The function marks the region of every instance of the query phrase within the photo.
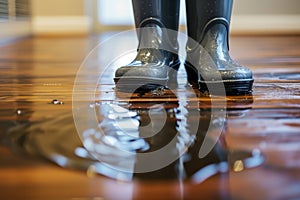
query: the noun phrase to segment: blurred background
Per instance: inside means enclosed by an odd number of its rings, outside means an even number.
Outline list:
[[[128,29],[133,27],[133,18],[132,13],[131,0],[0,0],[0,41],[8,40],[23,36],[30,35],[78,35],[102,32],[107,31]],[[291,34],[300,33],[300,0],[235,0],[234,4],[232,22],[232,34]],[[181,22],[182,28],[184,31],[185,17],[185,10],[184,1],[182,1],[181,14]]]

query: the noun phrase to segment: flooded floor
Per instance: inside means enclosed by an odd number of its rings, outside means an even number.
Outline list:
[[[97,102],[88,104],[84,109],[92,115],[96,110],[98,123],[96,129],[92,125],[81,133],[77,132],[72,112],[63,112],[58,116],[33,123],[27,122],[21,123],[8,130],[3,139],[13,148],[21,152],[47,159],[65,168],[76,169],[97,173],[117,180],[130,181],[136,178],[146,180],[178,180],[191,179],[198,184],[210,177],[219,173],[229,173],[230,170],[239,171],[259,166],[263,163],[264,157],[258,148],[249,148],[231,149],[227,147],[224,136],[225,118],[231,111],[218,110],[213,112],[208,108],[190,107],[187,102],[179,102],[178,101],[164,102],[158,102],[152,101],[148,103],[142,102]],[[16,114],[21,116],[23,111],[18,110]],[[75,118],[78,127],[82,122],[78,122],[79,118]],[[237,116],[239,111],[235,110],[233,116]],[[83,120],[91,118],[93,116],[85,116]],[[53,105],[61,105],[54,101]]]
[[[210,199],[299,199],[300,168],[300,37],[232,37],[232,55],[237,61],[253,70],[255,81],[252,95],[240,96],[208,96],[199,92],[186,83],[186,75],[182,65],[177,75],[177,82],[169,87],[147,92],[124,92],[116,90],[113,81],[114,71],[118,64],[128,61],[120,58],[106,65],[104,44],[92,49],[102,40],[102,35],[86,38],[29,38],[1,47],[4,53],[0,55],[0,67],[2,71],[0,75],[0,176],[2,180],[9,180],[0,184],[0,197],[6,199],[40,199],[45,197],[52,199],[131,199],[150,198],[152,194],[172,199],[192,199],[199,196]],[[97,67],[96,72],[91,71],[90,66]],[[85,57],[93,49],[92,53],[83,61]],[[57,49],[57,44],[63,47]],[[41,189],[37,194],[36,188]],[[17,195],[14,190],[20,191]],[[251,194],[254,190],[259,192]]]

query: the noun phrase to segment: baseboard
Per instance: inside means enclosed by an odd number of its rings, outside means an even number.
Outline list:
[[[300,15],[236,15],[232,17],[231,24],[231,33],[252,34],[292,34],[296,33],[299,34],[300,32]]]
[[[39,16],[37,17],[33,17],[31,23],[28,21],[9,21],[0,23],[0,41],[8,40],[31,34],[70,34],[74,35],[79,34],[86,34],[90,33],[91,27],[91,19],[87,16]],[[244,34],[272,34],[277,33],[281,34],[300,33],[300,15],[236,15],[232,17],[231,24],[231,33]]]
[[[37,16],[39,17],[34,17],[32,18],[32,22],[33,34],[37,35],[50,34],[70,34],[74,35],[79,34],[88,34],[90,31],[91,25],[91,21],[89,17],[87,16]]]
[[[0,44],[2,44],[10,41],[19,38],[23,37],[28,36],[31,34],[31,24],[29,20],[9,20],[5,21],[1,21],[0,24]]]

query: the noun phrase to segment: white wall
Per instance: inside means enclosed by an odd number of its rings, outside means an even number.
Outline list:
[[[300,13],[300,1],[298,0],[234,0],[234,14],[241,15],[275,15],[280,14],[293,15],[297,14],[298,16]]]
[[[31,0],[32,14],[32,28],[34,34],[85,34],[89,33],[90,29],[90,18],[86,15],[85,10],[87,1],[94,1],[92,0]]]
[[[232,33],[300,33],[300,0],[234,0],[234,4],[232,22]],[[97,0],[31,0],[32,10],[31,27],[31,31],[35,34],[85,34],[89,33],[93,24],[91,23],[95,18],[90,12],[86,12],[87,10],[92,11]],[[28,21],[26,22],[12,22],[0,23],[0,41],[6,38],[12,38],[30,33],[30,25]],[[121,0],[126,1],[131,4],[131,0]]]
[[[300,0],[234,0],[233,15],[231,24],[233,33],[251,34],[260,33],[258,34],[283,33],[300,33]],[[132,17],[132,11],[126,8],[129,6],[125,6],[131,4],[131,0],[109,0],[112,5],[116,4],[124,10],[126,11],[122,11],[128,15],[122,15],[122,22],[124,17],[128,18]],[[116,27],[108,27],[106,23],[102,24],[97,21],[97,17],[94,15],[94,28],[99,31],[104,30],[110,29]],[[110,16],[116,16],[116,13],[112,12],[103,12],[102,14],[107,13],[106,19],[113,18]],[[130,28],[127,26],[118,26],[119,29]],[[106,0],[101,0],[103,1],[102,6],[107,4]],[[94,11],[97,12],[97,6],[95,3],[94,7]],[[130,22],[130,18],[124,21],[126,21]],[[106,10],[113,10],[113,6],[112,8]],[[123,6],[120,4],[125,4]],[[181,1],[184,3],[184,0]]]
[[[252,34],[259,33],[300,33],[300,0],[234,0],[232,23],[232,33]],[[101,30],[104,30],[97,22],[96,15],[91,14],[91,11],[95,10],[97,0],[32,0],[32,12],[33,16],[32,20],[33,24],[33,32],[37,34],[50,33],[56,33],[60,34],[67,33],[71,34],[84,33],[88,33],[91,29],[91,25]],[[127,4],[131,4],[131,0],[120,0]],[[89,9],[89,13],[85,12]],[[97,23],[92,23],[93,21]]]
[[[278,33],[300,33],[300,0],[235,0],[234,2],[232,22],[232,32],[235,33],[250,34],[257,33],[261,34]]]

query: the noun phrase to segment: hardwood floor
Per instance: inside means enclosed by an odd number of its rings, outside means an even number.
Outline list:
[[[136,40],[129,34],[115,36],[111,33],[86,37],[38,37],[26,38],[0,47],[0,180],[0,199],[155,199],[300,199],[299,185],[300,180],[300,36],[232,36],[230,51],[233,59],[253,70],[255,81],[252,95],[242,96],[229,96],[224,99],[217,96],[204,96],[186,84],[186,75],[182,65],[178,73],[178,85],[167,90],[144,94],[119,92],[114,89],[113,75],[116,67],[129,61],[135,54]],[[141,124],[144,119],[146,128],[149,120],[166,120],[157,138],[168,138],[176,130],[181,134],[201,134],[204,128],[220,143],[230,151],[245,151],[264,155],[264,163],[252,168],[250,162],[234,158],[233,168],[227,173],[215,175],[201,181],[192,176],[184,180],[155,178],[148,182],[145,178],[122,181],[122,177],[111,175],[112,179],[98,174],[89,167],[93,159],[82,160],[73,155],[77,147],[81,147],[84,138],[79,139],[76,130],[89,126],[90,118],[85,118],[89,109],[96,113],[96,119],[100,122],[108,118],[105,108],[110,115],[115,105],[123,109],[137,113]],[[202,163],[198,160],[192,166],[185,164],[187,176]],[[65,156],[65,162],[54,158],[54,155]],[[101,124],[111,134],[111,126]],[[161,174],[167,176],[170,171],[166,168]],[[207,128],[206,119],[210,121],[211,129]],[[73,119],[83,121],[74,125]],[[213,105],[217,108],[213,114],[211,109]],[[158,143],[154,149],[165,143]]]

